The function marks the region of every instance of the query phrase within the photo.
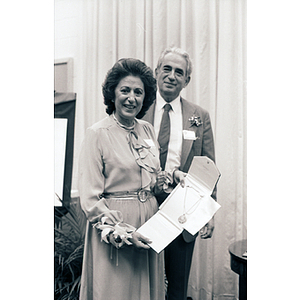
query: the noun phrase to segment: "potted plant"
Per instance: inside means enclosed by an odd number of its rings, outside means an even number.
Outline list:
[[[82,266],[84,243],[84,236],[82,232],[80,216],[77,210],[77,203],[66,206],[63,203],[63,207],[55,207],[55,211],[54,218],[55,216],[54,239],[54,284],[55,300],[78,300],[79,298],[80,283]]]

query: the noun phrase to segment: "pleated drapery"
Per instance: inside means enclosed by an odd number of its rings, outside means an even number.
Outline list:
[[[106,73],[119,58],[130,57],[141,59],[154,70],[161,51],[166,47],[175,46],[185,49],[190,55],[193,62],[193,69],[191,82],[182,94],[187,100],[202,106],[210,112],[214,132],[216,152],[216,163],[222,175],[218,184],[218,201],[222,206],[215,216],[215,231],[212,239],[208,240],[197,239],[195,247],[190,277],[188,294],[193,300],[204,299],[237,299],[238,291],[238,275],[231,271],[228,247],[233,242],[247,237],[246,190],[246,0],[81,0],[82,11],[80,29],[80,62],[74,62],[77,79],[77,100],[75,130],[73,189],[77,190],[77,162],[80,147],[86,128],[106,116],[101,89]]]

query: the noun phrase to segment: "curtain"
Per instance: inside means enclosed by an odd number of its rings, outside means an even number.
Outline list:
[[[188,295],[194,299],[237,299],[238,291],[238,275],[231,271],[228,247],[234,241],[246,238],[247,230],[246,197],[246,0],[86,0],[81,2],[80,41],[80,58],[76,65],[77,106],[76,110],[73,189],[77,188],[77,159],[86,128],[106,116],[101,89],[106,73],[120,57],[137,57],[154,69],[161,51],[168,46],[175,46],[185,49],[190,55],[193,62],[193,70],[191,82],[182,93],[184,98],[203,107],[210,112],[214,132],[216,152],[216,163],[222,175],[218,184],[218,201],[222,206],[215,216],[215,231],[212,239],[206,240],[197,239],[194,252],[190,276]]]

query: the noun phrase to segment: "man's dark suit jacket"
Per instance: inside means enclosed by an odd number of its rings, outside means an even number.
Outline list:
[[[215,161],[214,141],[211,123],[209,113],[204,109],[199,106],[187,101],[181,97],[182,116],[183,124],[183,130],[195,131],[196,140],[191,140],[183,139],[182,143],[181,162],[179,169],[180,170],[187,173],[188,172],[194,156],[206,156],[214,161]],[[154,116],[156,101],[154,102],[147,112],[143,119],[149,122],[153,125],[154,121]],[[183,237],[186,242],[190,242],[195,239],[198,234],[193,236],[184,230],[183,233]],[[200,117],[200,124],[198,127],[195,123],[193,126],[189,120],[192,116],[196,117]],[[216,200],[216,188],[211,196]],[[166,193],[165,198],[168,197]]]

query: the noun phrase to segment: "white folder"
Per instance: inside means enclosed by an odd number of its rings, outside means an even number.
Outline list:
[[[213,161],[205,156],[195,156],[192,162],[189,172],[185,178],[185,184],[184,189],[178,184],[171,193],[161,205],[157,213],[153,216],[136,231],[147,237],[153,242],[148,245],[155,250],[158,254],[181,233],[185,229],[194,236],[214,215],[221,206],[211,196],[212,192],[220,176],[220,173]],[[186,221],[181,223],[182,218]]]

